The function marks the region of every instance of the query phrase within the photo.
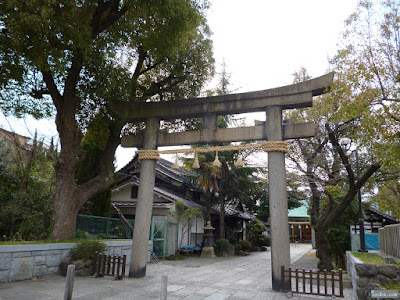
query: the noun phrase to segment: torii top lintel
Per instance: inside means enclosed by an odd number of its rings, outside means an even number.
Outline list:
[[[149,102],[141,103],[116,100],[110,101],[111,109],[123,119],[129,122],[138,121],[143,121],[149,118],[169,119],[192,118],[202,117],[206,114],[212,114],[223,115],[263,111],[269,106],[279,106],[284,109],[308,107],[312,106],[312,97],[320,95],[328,91],[333,80],[334,75],[332,72],[319,77],[299,83],[281,87],[259,91],[224,95],[200,98],[196,98],[163,102]]]

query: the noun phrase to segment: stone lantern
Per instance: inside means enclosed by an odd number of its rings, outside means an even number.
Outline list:
[[[201,256],[201,257],[208,258],[214,258],[215,256],[215,254],[213,246],[213,234],[212,232],[215,228],[212,227],[210,221],[207,221],[206,226],[202,229],[204,229],[204,235],[203,239],[204,245],[202,249]]]

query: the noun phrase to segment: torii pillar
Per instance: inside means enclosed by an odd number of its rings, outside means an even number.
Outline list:
[[[141,168],[138,191],[137,204],[135,216],[135,220],[131,256],[131,262],[129,270],[129,277],[134,278],[140,278],[145,277],[146,273],[147,258],[148,252],[148,245],[152,213],[152,209],[154,193],[156,160],[152,159],[141,159]],[[149,150],[153,150],[157,149],[157,138],[159,126],[159,120],[156,118],[150,118],[146,120],[146,126],[143,141],[143,149]]]
[[[268,152],[268,179],[269,201],[270,222],[271,236],[272,289],[278,291],[285,286],[288,287],[287,282],[281,283],[281,265],[286,268],[290,267],[290,249],[288,225],[288,213],[287,188],[285,162],[285,153],[273,151],[275,152]],[[283,141],[283,131],[282,108],[279,106],[269,106],[266,111],[266,120],[265,127],[268,141]]]

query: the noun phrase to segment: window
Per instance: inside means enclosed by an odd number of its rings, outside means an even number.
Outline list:
[[[138,186],[134,185],[133,184],[131,191],[131,199],[136,199],[138,195]]]

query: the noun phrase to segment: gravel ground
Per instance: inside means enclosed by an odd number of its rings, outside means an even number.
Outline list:
[[[271,286],[269,253],[253,253],[246,259],[239,257],[219,257],[212,259],[207,259],[196,257],[188,257],[184,260],[178,261],[161,260],[161,262],[147,264],[146,277],[137,279],[128,278],[120,281],[115,281],[110,278],[75,277],[74,298],[79,299],[146,299],[160,299],[160,276],[169,275],[168,283],[169,299],[250,299],[287,299],[289,295],[273,292]],[[64,291],[65,283],[65,277],[56,276],[33,281],[25,281],[0,284],[0,299],[61,299],[60,291]],[[314,251],[303,251],[298,245],[299,249],[292,249],[292,259],[297,259],[292,265],[293,267],[309,269],[317,265]],[[316,299],[328,299],[325,297],[294,294],[292,298],[297,300]],[[344,289],[344,299],[353,300],[357,299],[353,289]],[[248,268],[252,272],[245,272]]]
[[[227,257],[216,257],[212,259],[200,258],[198,256],[188,256],[183,260],[170,260],[162,259],[160,263],[151,263],[147,265],[147,274],[151,276],[155,271],[159,275],[165,275],[173,273],[173,270],[177,271],[177,268],[196,268],[217,263],[224,261],[231,260],[235,260],[239,256]],[[310,269],[316,270],[318,261],[315,254],[315,250],[311,250],[308,252],[299,259],[292,263],[292,268],[311,270]]]
[[[291,264],[292,268],[302,269],[309,270],[316,270],[317,268],[318,260],[316,256],[316,250],[312,249],[301,257],[301,258]]]
[[[198,256],[188,256],[183,260],[171,260],[161,259],[160,263],[154,262],[147,265],[146,277],[152,278],[156,275],[160,276],[173,274],[182,268],[198,268],[204,266],[213,264],[229,260],[233,260],[239,256],[229,257],[216,257],[212,259],[202,258]]]
[[[162,259],[160,263],[152,263],[147,266],[150,269],[154,268],[155,266],[160,267],[160,265],[167,269],[171,269],[171,267],[193,268],[197,268],[203,266],[218,263],[224,261],[233,260],[239,257],[238,256],[228,257],[216,257],[212,259],[199,258],[199,256],[186,256],[185,260],[170,260]],[[316,269],[317,267],[318,260],[316,257],[316,250],[311,250],[308,252],[299,259],[292,263],[292,268],[305,269]]]

